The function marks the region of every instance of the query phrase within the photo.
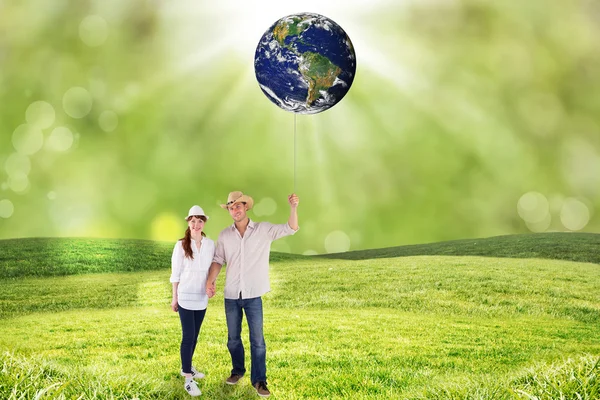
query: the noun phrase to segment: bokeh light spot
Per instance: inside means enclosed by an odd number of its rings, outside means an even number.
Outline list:
[[[567,198],[564,202],[560,215],[561,221],[564,227],[572,231],[577,231],[583,229],[588,224],[590,217],[590,211],[585,203],[575,198]]]
[[[518,201],[517,208],[519,216],[526,222],[535,224],[544,221],[549,213],[549,203],[546,197],[538,192],[532,191],[524,194]]]
[[[29,124],[34,127],[41,129],[45,129],[49,127],[54,123],[55,119],[55,111],[53,107],[48,103],[44,101],[36,101],[29,106],[26,111],[26,119]]]
[[[50,191],[49,193],[48,191],[47,198],[50,200],[54,200],[58,197],[57,196],[56,192],[52,191]]]
[[[13,204],[10,200],[6,199],[2,199],[4,200],[0,200],[0,217],[3,218],[9,218],[13,215],[14,211],[14,206]]]
[[[350,238],[345,232],[337,230],[339,231],[334,231],[327,235],[324,242],[325,250],[329,253],[334,253],[345,252],[350,249]]]
[[[101,129],[106,132],[112,132],[117,128],[118,124],[118,117],[116,113],[112,111],[103,111],[99,117],[98,123]]]
[[[541,221],[535,222],[527,222],[526,220],[526,225],[530,231],[538,233],[543,232],[545,232],[550,226],[552,219],[550,213],[548,213],[545,218]]]
[[[23,155],[30,155],[36,153],[42,148],[43,142],[43,135],[42,131],[28,124],[22,124],[13,131],[12,142],[14,147],[17,152]]]
[[[79,87],[72,87],[63,95],[63,107],[65,112],[72,118],[83,118],[91,111],[92,105],[92,98],[89,92],[85,88]]]
[[[31,163],[28,157],[17,153],[12,153],[7,159],[5,163],[5,170],[8,176],[12,176],[20,173],[23,174],[28,175],[31,169]]]
[[[96,47],[102,45],[106,41],[109,32],[108,25],[105,19],[97,15],[89,15],[82,20],[79,26],[79,35],[82,42],[91,47]]]
[[[46,147],[51,150],[59,152],[63,152],[69,150],[72,146],[74,138],[72,133],[70,129],[66,127],[56,127],[52,132],[48,138],[46,143]]]
[[[27,175],[21,172],[22,173],[16,173],[10,176],[9,175],[8,184],[11,190],[17,193],[21,193],[27,190],[29,186],[29,180]]]
[[[151,230],[153,240],[164,241],[175,241],[184,236],[186,226],[183,220],[172,213],[161,213],[152,221]]]
[[[267,197],[264,198],[257,204],[253,208],[255,215],[260,216],[269,216],[274,214],[277,210],[277,206],[276,201],[271,198]]]
[[[304,251],[302,254],[306,256],[309,256],[315,255],[319,254],[315,251],[311,249]]]

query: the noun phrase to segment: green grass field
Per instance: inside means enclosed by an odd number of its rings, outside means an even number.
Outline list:
[[[272,292],[265,296],[265,329],[269,386],[275,399],[600,399],[600,234],[555,234],[510,236],[309,257],[272,253],[271,274]],[[173,244],[144,241],[93,239],[17,239],[0,241],[0,399],[66,398],[188,399],[179,373],[179,317],[170,310],[170,255]],[[231,388],[223,383],[230,370],[222,294],[211,299],[193,363],[208,376],[199,384],[205,399],[258,399],[246,376],[240,385]],[[222,275],[217,284],[222,291]]]

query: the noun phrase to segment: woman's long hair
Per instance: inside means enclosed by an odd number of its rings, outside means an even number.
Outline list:
[[[184,238],[180,239],[182,241],[182,245],[184,250],[185,256],[191,259],[193,259],[193,251],[191,245],[191,231],[189,227],[189,225],[185,232]],[[204,216],[191,216],[186,220],[189,222],[191,218],[195,217],[201,219],[205,222],[206,222],[206,217]],[[206,237],[206,235],[203,230],[200,234],[204,237]]]

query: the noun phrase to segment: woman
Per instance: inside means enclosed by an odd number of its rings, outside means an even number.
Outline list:
[[[201,326],[205,315],[208,302],[208,297],[205,290],[207,274],[215,252],[215,243],[202,231],[208,218],[201,207],[195,205],[189,210],[187,218],[188,226],[184,238],[180,239],[175,245],[172,256],[172,273],[170,279],[173,285],[173,295],[171,307],[174,312],[178,312],[181,321],[182,333],[180,352],[182,368],[181,375],[185,377],[184,387],[191,396],[199,396],[201,392],[193,378],[200,379],[204,377],[203,373],[197,371],[192,365],[192,358]]]

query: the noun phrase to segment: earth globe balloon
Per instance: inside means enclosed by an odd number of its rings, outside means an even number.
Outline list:
[[[326,110],[337,104],[348,92],[354,79],[356,68],[356,58],[354,48],[350,39],[346,33],[337,23],[322,15],[311,13],[300,13],[284,17],[275,22],[262,36],[256,49],[254,62],[256,78],[262,91],[274,104],[287,111],[300,114],[315,114]]]

